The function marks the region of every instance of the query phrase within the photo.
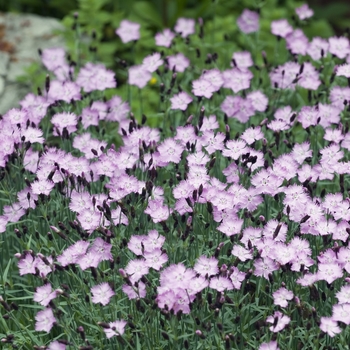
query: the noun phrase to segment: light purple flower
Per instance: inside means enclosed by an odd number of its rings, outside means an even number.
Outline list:
[[[242,32],[247,34],[258,31],[259,29],[259,14],[256,12],[245,9],[237,20],[237,24],[239,28]]]
[[[126,20],[122,20],[119,27],[116,31],[116,33],[121,39],[123,43],[127,43],[131,41],[138,40],[139,40],[140,36],[140,31],[139,33],[140,28],[140,24]]]

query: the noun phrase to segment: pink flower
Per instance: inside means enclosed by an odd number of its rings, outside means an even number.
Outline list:
[[[8,222],[8,219],[4,216],[0,216],[0,233],[2,233],[6,231],[6,227]]]
[[[314,37],[310,43],[309,44],[307,49],[307,53],[313,60],[317,60],[321,59],[322,55],[325,56],[327,55],[329,46],[328,41],[319,37]]]
[[[320,328],[323,332],[327,333],[330,337],[333,337],[337,334],[341,333],[341,330],[336,321],[331,317],[321,317],[320,322],[321,320]]]
[[[180,33],[183,38],[186,38],[187,36],[195,33],[195,19],[179,18],[178,19],[174,28],[175,32]]]
[[[85,92],[90,92],[96,90],[102,91],[108,88],[115,88],[116,86],[115,75],[113,71],[107,70],[103,64],[94,64],[89,62],[85,66],[81,68],[77,77],[76,82],[79,86],[83,88]]]
[[[223,221],[217,228],[217,230],[223,233],[227,236],[229,237],[233,235],[238,235],[240,232],[243,224],[243,220],[238,218],[236,219],[232,219],[228,218],[224,220]]]
[[[336,297],[337,297],[339,305],[340,304],[350,304],[350,284],[349,284],[342,286],[339,292],[336,293]]]
[[[159,234],[157,230],[150,230],[148,233],[148,234],[143,241],[145,250],[146,252],[150,252],[156,249],[161,249],[165,241],[165,237]]]
[[[146,264],[147,266],[156,270],[159,271],[164,264],[168,261],[168,256],[162,252],[162,250],[158,248],[148,252],[144,252],[144,257],[146,260]]]
[[[38,180],[40,181],[36,181],[31,184],[31,189],[33,193],[33,194],[38,195],[43,194],[48,196],[55,185],[52,181],[46,180]]]
[[[273,293],[274,303],[276,305],[278,305],[282,307],[287,307],[288,305],[288,300],[292,300],[294,296],[293,292],[290,291],[283,287]]]
[[[108,339],[114,336],[120,336],[124,334],[126,323],[127,325],[127,322],[123,320],[119,320],[109,323],[110,328],[105,328],[103,329]]]
[[[266,109],[268,105],[268,99],[265,94],[264,94],[259,90],[251,92],[247,95],[247,99],[251,102],[255,110],[259,111],[260,112],[264,112]]]
[[[208,153],[208,154],[212,154],[217,150],[223,150],[224,148],[224,144],[223,142],[225,138],[225,134],[221,133],[222,132],[217,132],[216,135],[211,131],[205,131],[202,136],[200,140],[200,141],[205,148]]]
[[[349,39],[345,37],[332,37],[328,39],[329,45],[329,52],[334,55],[341,59],[344,59],[350,52],[350,50]]]
[[[209,287],[216,290],[220,292],[222,292],[225,290],[231,290],[234,288],[230,279],[222,276],[217,276],[219,277],[214,277],[210,279]]]
[[[175,69],[176,72],[184,72],[187,67],[189,67],[190,63],[190,60],[181,53],[178,53],[178,54],[170,56],[167,57],[170,71],[171,70]]]
[[[303,107],[302,107],[298,115],[298,119],[299,121],[302,125],[304,129],[305,129],[310,126],[314,126],[317,125],[317,120],[319,116],[319,112],[318,111],[315,107],[305,106]]]
[[[18,265],[19,271],[21,276],[27,274],[34,274],[36,273],[35,268],[36,263],[34,257],[30,254],[26,254],[25,257],[20,260],[19,259]]]
[[[51,81],[50,85],[50,89],[48,93],[47,94],[47,98],[50,103],[52,103],[56,101],[62,100],[68,103],[70,103],[72,99],[75,100],[80,100],[81,96],[80,91],[81,89],[79,85],[74,82],[70,81],[67,80],[62,82],[57,80],[53,81]]]
[[[49,283],[45,285],[37,288],[33,298],[33,300],[40,303],[41,305],[46,306],[50,303],[50,301],[56,298],[57,294],[56,290],[54,291],[52,291],[52,287]]]
[[[287,316],[278,311],[277,311],[271,316],[269,316],[266,320],[266,322],[274,324],[269,329],[273,332],[275,333],[280,331],[284,329],[286,325],[288,325],[290,322],[290,317]]]
[[[140,298],[144,298],[146,295],[146,286],[142,281],[138,281],[137,283],[138,287],[135,286],[136,282],[135,283],[133,286],[126,285],[126,284],[122,286],[122,289],[124,293],[128,295],[129,300],[134,299]]]
[[[237,244],[233,246],[232,252],[231,252],[233,256],[236,256],[239,260],[243,262],[249,260],[251,260],[253,257],[252,251],[247,249],[244,247],[238,244]]]
[[[337,321],[345,323],[346,325],[350,325],[350,304],[348,303],[342,303],[344,304],[339,304],[333,305],[332,312],[332,319],[335,321]]]
[[[99,261],[109,260],[113,259],[113,257],[111,253],[112,245],[101,238],[97,237],[88,251],[98,256]]]
[[[54,341],[50,343],[47,349],[48,350],[66,350],[66,345],[62,343],[61,343],[58,341]]]
[[[129,102],[125,102],[118,96],[113,96],[108,102],[107,100],[108,113],[106,116],[106,120],[119,122],[123,120],[127,119],[128,115],[130,111],[130,107],[128,103]]]
[[[235,64],[235,66],[241,69],[245,69],[250,67],[254,65],[251,55],[252,54],[248,51],[244,51],[240,52],[234,52],[232,58]],[[233,64],[234,63],[231,63],[231,67]]]
[[[223,71],[222,75],[224,82],[223,87],[227,88],[232,89],[233,92],[236,93],[242,90],[248,89],[250,86],[250,82],[253,77],[253,75],[250,70],[243,68],[241,69],[236,67],[231,69]]]
[[[298,63],[294,62],[288,62],[283,65],[278,67],[271,72],[270,73],[270,77],[271,81],[275,87],[282,89],[295,89],[295,87],[297,83],[297,79],[299,76],[300,66]]]
[[[170,97],[171,105],[171,109],[179,109],[184,111],[187,109],[188,105],[188,104],[192,102],[192,98],[185,92],[180,92],[172,97],[171,99]]]
[[[254,143],[255,141],[260,140],[264,138],[264,135],[261,130],[261,127],[251,127],[247,129],[246,129],[241,136],[241,137],[246,143],[250,145]]]
[[[164,62],[161,58],[161,57],[160,53],[157,52],[153,54],[145,57],[143,60],[142,65],[144,69],[151,73],[156,71],[163,63]]]
[[[255,276],[263,277],[268,280],[269,273],[270,274],[279,269],[279,267],[277,263],[273,260],[267,257],[263,259],[259,259],[255,260],[254,265],[255,268],[254,273]]]
[[[150,215],[154,223],[156,223],[167,220],[171,211],[169,207],[163,205],[163,200],[161,199],[159,200],[149,200],[148,205],[145,211],[144,210],[145,213]]]
[[[317,275],[319,280],[325,280],[330,284],[336,280],[336,279],[344,277],[343,276],[343,272],[341,267],[336,263],[322,263],[318,265],[318,271]]]
[[[129,68],[129,75],[128,82],[130,85],[134,85],[140,88],[141,88],[145,87],[147,83],[151,78],[151,74],[148,70],[147,71],[143,65],[139,65],[137,66],[133,66]]]
[[[242,283],[245,278],[246,274],[242,272],[237,268],[233,266],[230,271],[232,271],[232,272],[229,277],[230,277],[232,283],[235,289],[240,289]]]
[[[68,113],[62,112],[64,113],[59,113],[54,115],[51,120],[52,123],[56,128],[62,136],[63,130],[65,127],[69,134],[70,133],[75,132],[77,129],[76,124],[77,126],[77,116],[73,113]],[[56,135],[57,137],[57,133],[56,131]]]
[[[295,11],[301,21],[302,20],[309,18],[313,16],[314,12],[313,10],[309,8],[308,4],[305,4],[295,9]]]
[[[140,259],[138,260],[130,260],[128,264],[125,269],[125,270],[130,277],[131,282],[136,282],[140,280],[142,276],[148,274],[149,270],[149,268],[147,264],[145,259]]]
[[[200,78],[200,79],[192,81],[192,88],[193,86],[192,93],[196,96],[202,96],[207,98],[210,99],[215,91],[216,91],[214,86],[208,81],[202,78]]]
[[[23,135],[25,138],[25,140],[26,142],[37,143],[43,144],[44,140],[43,136],[43,132],[41,129],[35,128],[29,126],[25,131],[24,129]]]
[[[180,263],[178,264],[173,264],[166,268],[161,271],[160,276],[160,281],[161,287],[170,289],[174,290],[176,288],[184,288],[184,289],[188,288],[191,284],[196,275],[195,271],[191,269],[187,269],[184,264]]]
[[[162,159],[166,162],[170,162],[179,163],[181,159],[181,155],[184,149],[182,145],[176,142],[174,139],[169,138],[164,141],[158,146],[158,150]]]
[[[164,29],[163,32],[155,34],[155,41],[157,46],[159,46],[170,47],[173,39],[174,39],[175,35],[170,29]]]
[[[318,279],[318,278],[317,274],[307,273],[302,277],[298,278],[296,282],[304,287],[313,285]]]
[[[193,268],[198,274],[205,277],[206,276],[210,276],[215,275],[219,273],[218,262],[218,261],[215,257],[207,258],[206,256],[202,256],[198,258],[196,263],[194,267]]]
[[[271,341],[267,343],[262,343],[259,348],[258,350],[281,350],[278,347],[277,341]]]
[[[140,28],[140,24],[126,20],[122,20],[119,27],[116,31],[116,33],[121,39],[123,43],[127,43],[131,41],[138,40],[139,40],[140,36],[140,31],[139,33]]]
[[[283,38],[286,38],[287,35],[293,32],[293,28],[291,27],[286,19],[282,19],[280,20],[272,21],[271,24],[271,31],[273,35],[279,36]]]
[[[96,212],[89,209],[85,209],[79,213],[77,218],[79,221],[83,229],[88,231],[93,230],[100,226],[101,216],[102,215],[96,208]]]
[[[346,63],[347,64],[344,64],[340,66],[339,65],[336,71],[336,75],[339,76],[345,76],[346,78],[350,78],[350,64]]]
[[[46,331],[48,334],[56,321],[53,312],[51,308],[48,308],[38,312],[35,317],[36,322],[35,326],[35,330],[38,331]]]
[[[222,154],[226,157],[230,157],[235,160],[236,160],[243,154],[247,153],[246,149],[247,145],[245,141],[241,140],[231,140],[226,143],[226,148],[228,149],[223,150]]]
[[[237,24],[239,28],[242,32],[247,34],[258,31],[259,29],[259,14],[256,12],[245,9],[237,20]]]
[[[42,50],[41,59],[42,62],[47,69],[52,71],[66,64],[66,58],[65,60],[66,53],[64,49],[63,48],[55,47],[51,48],[49,48]]]
[[[93,294],[92,301],[94,304],[100,303],[105,306],[106,305],[110,302],[110,299],[115,293],[107,282],[105,282],[91,288],[91,293]]]
[[[222,86],[224,82],[221,72],[217,69],[212,69],[210,70],[204,71],[201,77],[201,79],[207,80],[212,85],[215,90],[215,91],[219,91]]]
[[[304,66],[304,70],[298,81],[298,85],[306,89],[315,90],[319,89],[318,88],[321,84],[321,82],[319,78],[319,74],[315,68],[311,63],[305,61]]]

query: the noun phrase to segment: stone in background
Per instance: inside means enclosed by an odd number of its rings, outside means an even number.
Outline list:
[[[51,47],[65,47],[63,38],[52,33],[56,30],[61,30],[64,28],[58,20],[52,18],[42,17],[36,15],[5,13],[0,13],[0,114],[3,114],[13,107],[19,107],[19,102],[30,90],[30,85],[17,82],[17,78],[24,74],[24,68],[34,62],[39,62],[40,58],[38,52],[39,48],[43,49]]]

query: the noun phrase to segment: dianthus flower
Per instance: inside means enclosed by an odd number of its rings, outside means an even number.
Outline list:
[[[246,69],[254,65],[251,55],[252,54],[248,51],[243,51],[241,52],[234,52],[232,58],[237,68],[244,69]],[[231,63],[231,67],[233,64],[234,63]]]
[[[172,97],[171,99],[170,97],[171,105],[171,109],[179,109],[184,111],[187,109],[188,105],[188,104],[192,102],[192,98],[185,92],[180,92]]]
[[[280,348],[278,346],[277,341],[271,341],[267,343],[262,343],[259,348],[258,350],[280,350]]]
[[[145,211],[144,210],[145,213],[150,215],[154,223],[156,223],[167,220],[171,211],[168,207],[163,205],[163,200],[149,200],[148,205]]]
[[[350,50],[349,39],[345,37],[332,37],[328,39],[329,45],[329,52],[334,55],[341,59],[344,59],[350,52]]]
[[[269,329],[273,332],[275,333],[280,331],[284,329],[290,322],[290,317],[287,316],[278,311],[276,311],[273,315],[268,317],[266,320],[266,322],[274,324]]]
[[[245,9],[237,20],[237,24],[239,28],[242,32],[247,34],[258,31],[259,29],[259,14],[256,12]]]
[[[234,266],[233,266],[230,271],[231,273],[229,277],[235,289],[240,289],[241,287],[241,285],[245,278],[246,274],[242,272],[237,268]]]
[[[209,99],[211,98],[213,94],[216,90],[214,86],[208,81],[202,78],[200,78],[200,79],[192,81],[192,88],[193,86],[192,93],[196,96],[205,97]]]
[[[96,90],[102,91],[108,88],[115,88],[116,84],[114,72],[106,69],[104,65],[100,64],[94,64],[89,62],[85,66],[81,68],[77,77],[76,82],[79,86],[83,88],[85,92],[90,92]]]
[[[167,57],[168,62],[170,71],[175,69],[176,72],[184,72],[187,67],[189,67],[190,63],[190,60],[181,53],[178,53],[178,54],[170,56]]]
[[[195,265],[193,269],[200,275],[206,277],[204,276],[209,276],[215,275],[219,273],[218,262],[218,261],[215,257],[207,258],[206,256],[202,256],[197,259],[197,260]]]
[[[123,335],[125,331],[125,327],[127,323],[126,321],[122,320],[116,320],[118,321],[110,322],[109,324],[109,328],[105,328],[103,329],[108,339],[114,336],[119,336]]]
[[[142,65],[144,68],[146,70],[151,73],[156,71],[163,63],[164,62],[161,58],[161,57],[160,53],[157,52],[153,54],[145,57],[143,60]]]
[[[44,65],[48,70],[52,71],[61,66],[64,66],[66,63],[66,58],[65,60],[66,53],[64,49],[63,48],[55,47],[51,48],[47,48],[43,50],[42,49],[41,60]]]
[[[122,289],[124,293],[128,295],[129,300],[134,299],[140,298],[144,298],[146,295],[146,285],[141,281],[136,282],[138,283],[134,282],[136,283],[132,286],[126,285],[126,284],[122,286]],[[137,284],[137,287],[134,285]]]
[[[292,300],[294,296],[293,292],[290,291],[283,287],[273,293],[274,303],[276,305],[283,307],[287,307],[288,305],[288,300]]]
[[[263,277],[268,280],[270,274],[279,269],[279,267],[277,263],[273,260],[267,257],[263,259],[257,259],[254,263],[254,265],[255,269],[253,274],[256,276]]]
[[[170,29],[166,28],[168,29],[164,29],[163,32],[157,33],[155,36],[155,41],[157,46],[159,46],[170,47],[173,39],[175,38],[175,35]]]
[[[313,10],[309,8],[308,4],[303,4],[303,5],[295,9],[295,11],[301,21],[302,20],[309,18],[313,16],[314,12]]]
[[[334,337],[337,334],[341,333],[341,330],[336,321],[331,317],[321,317],[320,322],[321,320],[320,328],[323,332],[327,333],[330,337]]]
[[[216,290],[220,292],[222,292],[225,290],[230,290],[234,289],[233,285],[230,279],[226,277],[220,276],[216,277],[214,277],[210,279],[209,287]]]
[[[76,124],[77,126],[77,117],[74,113],[64,112],[63,113],[59,113],[54,115],[51,120],[52,123],[55,127],[58,132],[59,132],[61,136],[63,132],[63,129],[66,129],[69,134],[75,132],[77,129]],[[54,135],[57,136],[57,132],[54,132]]]
[[[35,326],[35,330],[38,331],[46,331],[48,334],[56,321],[53,312],[51,308],[48,308],[38,312],[35,317],[36,322]]]
[[[110,285],[106,282],[105,282],[91,288],[91,293],[93,294],[92,301],[94,304],[100,303],[105,306],[109,303],[110,299],[113,295],[115,295],[114,291],[111,289]]]
[[[309,44],[307,50],[307,54],[314,60],[318,60],[327,55],[329,46],[328,41],[319,37],[314,37],[310,43]]]
[[[133,66],[129,68],[129,75],[128,82],[130,85],[134,85],[140,88],[142,88],[146,86],[148,81],[151,79],[151,74],[148,70],[147,71],[143,65],[139,65],[137,66]]]
[[[138,40],[139,40],[140,36],[139,29],[140,31],[140,24],[126,20],[122,20],[119,27],[116,31],[116,33],[121,39],[123,43],[127,43],[131,41]]]
[[[293,29],[286,19],[279,19],[281,20],[276,20],[271,22],[271,31],[273,35],[279,36],[283,38],[286,38],[287,35],[293,32]]]
[[[49,283],[45,285],[37,288],[35,293],[34,294],[33,300],[40,303],[41,305],[46,306],[50,303],[50,301],[57,297],[57,292],[56,290],[52,291],[52,287]]]
[[[251,71],[247,69],[231,68],[233,69],[225,70],[222,74],[222,75],[224,82],[223,87],[231,89],[235,93],[237,93],[242,90],[248,89],[250,86],[250,82],[253,77],[253,75]]]
[[[182,18],[178,18],[178,19],[174,28],[175,32],[180,33],[183,38],[186,38],[187,36],[195,33],[195,21],[194,19]]]

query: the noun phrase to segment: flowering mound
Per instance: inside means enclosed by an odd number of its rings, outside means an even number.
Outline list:
[[[124,63],[128,98],[119,96],[115,75],[102,64],[87,63],[79,67],[66,60],[66,53],[59,48],[42,50],[42,63],[49,70],[43,94],[28,94],[21,102],[21,108],[10,109],[0,120],[1,140],[0,158],[3,207],[0,218],[2,282],[1,286],[2,341],[8,348],[39,349],[133,349],[138,348],[233,349],[328,349],[333,345],[345,349],[348,343],[350,318],[350,246],[349,157],[350,47],[348,37],[309,38],[286,18],[273,21],[270,28],[277,46],[286,46],[284,53],[266,54],[256,33],[260,28],[258,12],[247,9],[236,20],[243,37],[254,41],[259,53],[248,46],[230,53],[228,59],[210,51],[203,60],[199,47],[192,51],[190,42],[198,34],[203,39],[204,22],[181,17],[173,28],[156,34],[155,43],[160,50],[145,56],[141,62]],[[156,82],[159,94],[160,129],[147,126],[147,116],[131,108],[130,92],[138,90],[141,108],[152,78]],[[124,44],[140,40],[140,25],[124,19],[116,32]],[[306,4],[296,9],[296,22],[304,26],[314,13]],[[117,130],[120,142],[118,146],[107,135]],[[185,44],[186,52],[176,52],[178,43]]]

